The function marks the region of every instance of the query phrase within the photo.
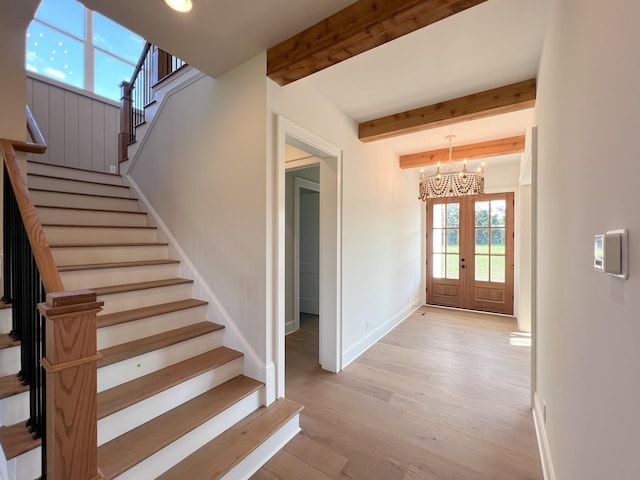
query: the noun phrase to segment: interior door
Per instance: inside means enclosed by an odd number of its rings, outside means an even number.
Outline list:
[[[299,207],[299,296],[299,308],[300,312],[319,315],[319,199],[319,192],[300,188]]]
[[[496,194],[428,200],[427,205],[427,273],[427,303],[431,304],[508,314],[513,314],[513,248],[514,244],[513,223],[513,193]]]

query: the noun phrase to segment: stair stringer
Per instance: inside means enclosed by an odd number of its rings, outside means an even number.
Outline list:
[[[124,177],[136,193],[139,200],[144,206],[149,215],[152,222],[164,236],[164,240],[168,242],[171,253],[170,257],[180,259],[180,276],[194,280],[193,291],[196,297],[209,302],[207,307],[208,319],[225,326],[223,344],[228,347],[244,353],[244,375],[259,380],[265,384],[265,406],[276,400],[275,389],[275,376],[276,370],[273,362],[267,363],[260,358],[210,287],[171,232],[158,213],[151,204],[133,178],[128,174]]]

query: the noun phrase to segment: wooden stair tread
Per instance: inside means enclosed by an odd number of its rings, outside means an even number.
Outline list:
[[[7,334],[0,334],[0,350],[18,346],[20,345],[20,341],[17,341]]]
[[[65,165],[60,165],[43,161],[39,161],[35,159],[29,159],[27,164],[36,164],[54,167],[58,169],[66,169],[76,171],[86,172],[91,173],[95,173],[101,175],[116,177],[121,177],[121,175],[116,173],[104,172],[78,167],[71,166]]]
[[[126,189],[130,191],[130,187],[125,185],[120,185],[100,182],[88,180],[75,179],[66,177],[52,175],[33,173],[27,173],[27,177],[36,177],[52,179],[69,181],[74,182],[94,184]]]
[[[181,261],[172,259],[159,259],[157,260],[134,261],[128,262],[123,262],[101,263],[95,264],[73,265],[65,265],[57,266],[58,271],[61,272],[102,269],[117,268],[143,266],[149,266],[171,264],[177,264]]]
[[[121,196],[109,195],[90,193],[74,192],[70,192],[62,190],[51,189],[45,188],[33,188],[33,187],[28,190],[32,192],[59,193],[60,194],[82,196],[89,197],[93,197],[114,199],[132,201],[138,202],[137,198],[129,196]],[[104,184],[110,186],[116,186],[118,185]]]
[[[97,418],[100,419],[119,411],[129,406],[159,393],[208,371],[230,362],[243,356],[241,352],[225,347],[218,348],[190,358],[104,391],[98,393],[97,402]]]
[[[137,247],[160,246],[168,246],[168,242],[119,242],[114,242],[112,243],[69,243],[49,244],[49,248],[91,248],[114,247]]]
[[[200,395],[99,447],[98,452],[98,466],[106,479],[113,479],[212,418],[244,398],[262,387],[263,383],[242,375],[240,375]]]
[[[22,393],[29,390],[29,385],[23,385],[18,378],[16,373],[8,376],[0,377],[0,399],[7,398],[17,394]]]
[[[124,229],[148,229],[157,230],[157,226],[140,226],[118,225],[98,225],[76,224],[67,224],[47,223],[43,223],[42,226],[45,227],[61,227],[84,228],[92,228],[115,229],[119,228]]]
[[[300,405],[287,399],[281,398],[268,407],[262,407],[205,445],[163,474],[156,480],[181,480],[189,478],[196,479],[219,479],[240,462],[302,409]]]
[[[31,433],[28,430],[26,426],[26,422],[21,422],[21,423],[9,426],[0,427],[0,444],[4,452],[6,460],[10,460],[36,448],[42,444],[40,439],[34,440]]]
[[[173,279],[168,279],[135,283],[106,286],[102,287],[90,288],[90,290],[94,291],[98,296],[142,290],[171,286],[193,283],[193,280],[181,278],[171,278]]]
[[[188,309],[209,304],[208,302],[191,298],[182,300],[122,311],[104,315],[98,315],[97,320],[97,327],[100,328],[124,323],[141,319]]]
[[[135,211],[112,209],[103,209],[82,207],[60,206],[51,205],[35,204],[34,207],[37,208],[46,208],[60,210],[86,211],[93,212],[99,212],[114,213],[132,215],[146,215],[149,213],[142,211]]]
[[[98,368],[106,366],[140,355],[188,340],[203,335],[217,331],[225,327],[211,322],[205,321],[177,329],[165,332],[140,339],[106,348],[100,351],[102,358],[98,360],[97,364]]]

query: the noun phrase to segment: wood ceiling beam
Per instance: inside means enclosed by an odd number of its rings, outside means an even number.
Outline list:
[[[286,85],[333,65],[486,1],[487,0],[360,0],[342,10],[292,37],[268,49],[267,54],[267,76],[280,85]]]
[[[484,157],[523,152],[525,148],[525,135],[472,144],[458,146],[454,146],[452,150],[452,160],[455,161],[466,159],[482,158]],[[400,168],[410,168],[434,165],[440,162],[444,163],[448,161],[449,153],[449,148],[435,150],[400,156],[399,161]]]
[[[521,110],[534,107],[536,97],[536,78],[524,81],[423,107],[387,116],[361,123],[359,127],[359,137],[361,141],[368,142],[421,131],[429,129]]]

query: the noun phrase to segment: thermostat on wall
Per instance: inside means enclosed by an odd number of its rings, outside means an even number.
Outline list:
[[[615,230],[609,231],[602,235],[596,235],[594,239],[594,268],[597,270],[619,278],[628,279],[628,231],[624,229]]]

